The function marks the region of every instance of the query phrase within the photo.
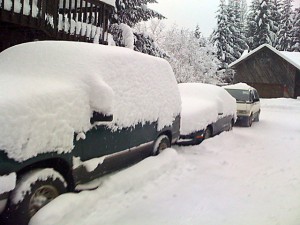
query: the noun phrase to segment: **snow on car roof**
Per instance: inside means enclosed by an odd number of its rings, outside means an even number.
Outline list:
[[[0,133],[0,148],[6,151],[10,157],[20,161],[27,159],[36,154],[51,151],[61,152],[70,151],[73,147],[73,138],[74,132],[84,132],[91,128],[90,119],[93,111],[98,111],[107,114],[113,114],[114,118],[113,122],[108,124],[113,130],[133,126],[139,123],[158,121],[158,129],[172,124],[174,117],[180,113],[181,107],[180,97],[177,84],[171,67],[165,60],[133,51],[125,48],[78,42],[44,41],[24,44],[7,49],[0,54],[0,122],[1,126]]]
[[[254,88],[245,83],[237,83],[235,84],[223,86],[223,88],[228,89],[234,89],[245,90],[249,90],[254,89]]]
[[[223,113],[223,116],[232,115],[236,115],[236,100],[226,91],[221,87],[215,85],[199,83],[180,83],[179,88],[182,102],[181,121],[181,126],[180,130],[181,134],[187,134],[204,129],[210,124],[217,121],[219,113]]]

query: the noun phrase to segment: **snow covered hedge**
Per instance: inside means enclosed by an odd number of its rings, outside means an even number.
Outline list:
[[[165,60],[135,52],[133,50],[117,47],[75,42],[52,42],[46,41],[22,44],[6,50],[0,54],[0,122],[1,126],[0,133],[0,149],[6,151],[9,157],[19,161],[25,160],[40,153],[55,151],[59,153],[72,151],[73,145],[73,138],[74,132],[85,132],[91,128],[90,118],[94,110],[108,115],[113,114],[115,120],[107,125],[115,130],[141,123],[158,121],[158,129],[162,129],[166,125],[170,125],[176,115],[180,114],[181,106],[179,92],[171,67]]]

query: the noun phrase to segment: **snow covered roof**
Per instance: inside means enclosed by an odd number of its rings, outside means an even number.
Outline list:
[[[244,55],[240,58],[229,65],[229,67],[231,67],[235,66],[241,62],[242,61],[248,58],[252,55],[260,50],[265,47],[269,48],[272,51],[281,57],[294,66],[298,69],[300,70],[300,52],[295,52],[279,51],[271,46],[267,44],[264,44],[251,51],[247,54]]]
[[[90,119],[93,111],[101,112],[105,114],[113,114],[114,120],[106,125],[114,129],[119,129],[132,126],[141,123],[158,121],[158,131],[165,126],[171,125],[174,119],[181,111],[180,97],[177,84],[171,67],[168,62],[162,59],[144,54],[125,48],[78,42],[49,41],[27,43],[12,47],[0,53],[0,149],[5,150],[9,157],[21,161],[39,153],[54,151],[59,153],[72,151],[74,133],[85,132],[91,128]]]

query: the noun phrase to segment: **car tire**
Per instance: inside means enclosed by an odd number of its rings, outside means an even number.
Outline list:
[[[234,120],[231,120],[228,128],[227,131],[231,131],[233,128],[234,124]]]
[[[167,148],[171,147],[171,143],[169,137],[166,135],[160,135],[156,140],[153,147],[152,155],[155,156],[159,154],[164,150]]]
[[[260,112],[258,112],[254,120],[255,122],[259,122]]]
[[[210,127],[207,127],[204,132],[204,140],[209,138],[212,137],[212,131]]]
[[[246,126],[249,127],[253,126],[252,125],[253,119],[252,113],[248,118],[247,123],[246,121]]]
[[[17,182],[16,188],[12,192],[10,196],[9,203],[8,207],[4,213],[4,220],[7,221],[5,224],[16,225],[27,225],[35,213],[44,206],[57,197],[67,191],[66,187],[66,183],[63,177],[56,171],[52,169],[37,169],[39,170],[34,170],[20,177]]]

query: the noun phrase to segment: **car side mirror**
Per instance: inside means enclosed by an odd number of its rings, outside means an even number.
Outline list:
[[[91,118],[90,119],[90,123],[93,124],[96,122],[111,122],[113,119],[113,115],[105,115],[105,114],[94,111],[93,110],[93,114]]]
[[[260,100],[258,99],[253,99],[253,102],[258,102]]]

